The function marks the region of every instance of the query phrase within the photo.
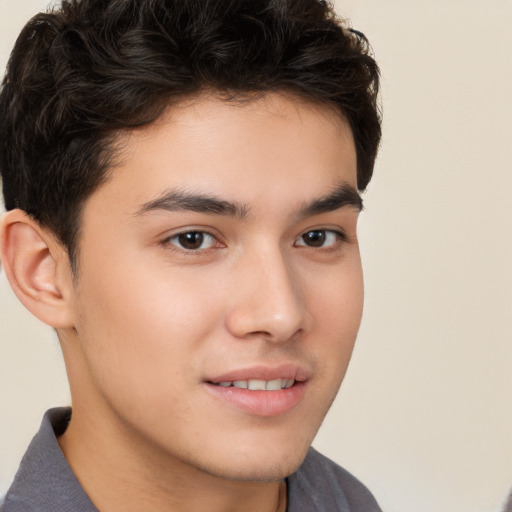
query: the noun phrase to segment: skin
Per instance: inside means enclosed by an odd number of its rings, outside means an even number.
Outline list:
[[[29,237],[23,230],[33,229],[48,246],[42,281],[53,283],[57,299],[38,316],[58,329],[72,392],[73,416],[68,429],[58,442],[83,487],[100,510],[236,511],[243,502],[245,511],[276,511],[279,482],[299,467],[342,382],[353,348],[362,314],[363,288],[357,233],[358,208],[348,205],[321,213],[305,212],[305,206],[329,195],[344,185],[356,190],[356,155],[350,128],[337,112],[276,92],[243,104],[228,103],[208,94],[174,107],[151,126],[119,136],[120,158],[110,177],[85,203],[79,248],[78,277],[74,282],[65,255],[44,229],[15,214],[4,222],[4,255],[15,254],[16,239]],[[282,414],[264,416],[243,411],[208,391],[208,379],[255,365],[272,368],[284,364],[298,365],[308,376],[300,402]],[[175,190],[237,203],[238,211],[219,214],[158,207],[158,198]],[[177,234],[205,232],[200,248],[183,247]],[[311,232],[326,239],[318,247],[302,236]],[[23,296],[23,287],[15,282],[13,289]]]

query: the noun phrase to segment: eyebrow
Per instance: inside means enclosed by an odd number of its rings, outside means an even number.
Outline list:
[[[343,183],[334,189],[334,191],[330,194],[313,201],[305,205],[300,209],[299,216],[302,217],[307,217],[329,212],[348,206],[352,207],[359,211],[363,211],[363,201],[358,191],[353,187],[345,183]]]
[[[243,205],[239,203],[219,199],[213,196],[199,193],[189,193],[185,191],[177,190],[169,190],[160,197],[143,204],[135,215],[141,215],[151,212],[160,210],[165,211],[191,211],[200,213],[238,217],[243,220],[247,214],[247,208]]]
[[[210,195],[198,193],[191,193],[181,190],[169,190],[160,197],[145,203],[135,214],[137,216],[161,210],[170,212],[181,211],[191,211],[199,213],[237,217],[243,220],[247,218],[249,208],[240,203],[220,199]],[[363,201],[357,190],[348,184],[341,184],[330,194],[314,200],[300,208],[298,216],[303,218],[336,210],[349,205],[359,211],[363,210]]]

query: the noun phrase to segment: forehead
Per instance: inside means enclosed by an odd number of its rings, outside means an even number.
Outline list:
[[[156,121],[149,126],[121,134],[116,141],[118,152],[117,165],[113,168],[109,179],[93,196],[89,202],[95,203],[104,196],[109,196],[109,201],[124,202],[126,213],[134,213],[138,207],[171,188],[211,194],[244,203],[259,202],[264,194],[267,203],[274,201],[280,203],[292,195],[307,200],[309,196],[320,195],[343,182],[356,188],[356,154],[352,134],[348,124],[336,109],[308,102],[290,95],[273,93],[246,102],[228,101],[213,95],[205,95],[184,101],[171,107]]]

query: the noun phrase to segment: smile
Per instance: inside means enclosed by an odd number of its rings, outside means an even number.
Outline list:
[[[248,380],[225,381],[215,384],[225,388],[232,387],[240,389],[246,389],[254,391],[277,391],[283,389],[288,389],[294,385],[295,381],[294,379],[277,379],[271,380],[252,379]]]

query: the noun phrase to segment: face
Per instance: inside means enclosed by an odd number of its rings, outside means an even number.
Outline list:
[[[303,459],[344,377],[359,325],[362,308],[362,277],[356,231],[359,210],[356,189],[356,154],[349,126],[333,111],[282,95],[273,94],[241,105],[206,96],[172,109],[156,123],[120,139],[120,160],[110,179],[88,199],[83,213],[78,278],[73,295],[74,329],[65,334],[64,351],[73,395],[74,415],[96,417],[96,427],[115,442],[121,441],[164,461],[229,479],[264,480],[280,479],[294,471]]]

